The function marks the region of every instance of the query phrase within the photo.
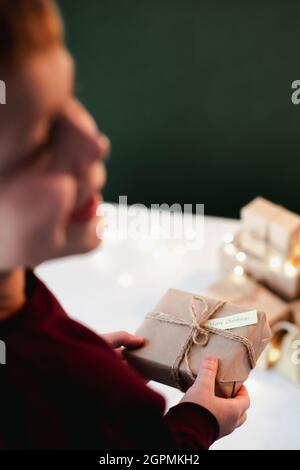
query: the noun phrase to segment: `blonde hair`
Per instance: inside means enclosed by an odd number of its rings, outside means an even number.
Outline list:
[[[63,31],[62,22],[56,4],[51,0],[0,0],[0,68],[5,71],[15,67],[31,55],[46,50],[63,41]]]

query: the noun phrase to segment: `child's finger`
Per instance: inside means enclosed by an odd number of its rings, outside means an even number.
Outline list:
[[[196,386],[204,393],[208,393],[214,395],[215,391],[215,381],[218,368],[218,360],[211,356],[206,356],[203,360],[195,382],[195,386]]]
[[[246,399],[248,402],[248,408],[250,405],[250,400],[249,395],[247,389],[244,385],[242,385],[237,393],[237,394],[235,398],[241,399],[242,400]]]
[[[233,403],[234,401],[237,407],[238,407],[240,416],[244,415],[247,410],[249,409],[250,405],[250,398],[247,390],[245,386],[243,385],[242,385],[235,398],[232,399]]]
[[[247,419],[247,413],[244,413],[240,419],[239,420],[237,426],[238,427],[242,426],[246,421]]]
[[[122,346],[126,347],[128,349],[133,349],[139,347],[144,344],[145,341],[143,337],[136,336],[132,334],[125,332],[125,334],[123,338],[122,339]]]
[[[112,348],[117,348],[123,346],[129,349],[137,348],[137,347],[141,346],[144,342],[144,338],[136,336],[125,331],[117,331],[119,332],[115,332],[103,335],[104,339],[108,341]]]

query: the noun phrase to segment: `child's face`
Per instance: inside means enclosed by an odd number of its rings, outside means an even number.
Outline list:
[[[47,53],[36,56],[28,61],[6,82],[7,90],[7,105],[0,105],[0,270],[9,269],[18,266],[32,267],[45,260],[70,254],[83,253],[95,248],[100,242],[95,229],[101,221],[96,215],[96,207],[99,202],[99,192],[103,187],[106,176],[103,162],[109,152],[109,140],[100,134],[92,118],[73,95],[73,61],[63,47],[58,46]]]

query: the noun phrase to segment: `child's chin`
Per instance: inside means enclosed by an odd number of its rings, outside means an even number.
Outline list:
[[[82,240],[78,240],[77,246],[74,246],[74,254],[81,254],[88,253],[98,248],[102,244],[102,240],[97,237],[96,234],[93,234],[83,238]]]
[[[98,218],[94,218],[96,219],[87,224],[81,226],[73,227],[69,232],[67,237],[67,241],[66,252],[69,254],[82,254],[87,253],[98,248],[102,244],[102,240],[97,233],[97,228]]]
[[[77,241],[77,243],[72,243],[67,245],[64,250],[59,257],[61,258],[66,256],[87,254],[92,251],[95,250],[101,246],[102,242],[101,240],[97,239],[95,240],[91,240]]]

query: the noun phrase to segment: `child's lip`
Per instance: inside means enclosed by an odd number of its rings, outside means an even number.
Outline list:
[[[74,211],[73,212],[70,217],[70,222],[73,223],[83,223],[88,221],[95,217],[97,208],[99,204],[101,201],[99,194],[95,193],[97,194],[92,195],[83,205]]]

